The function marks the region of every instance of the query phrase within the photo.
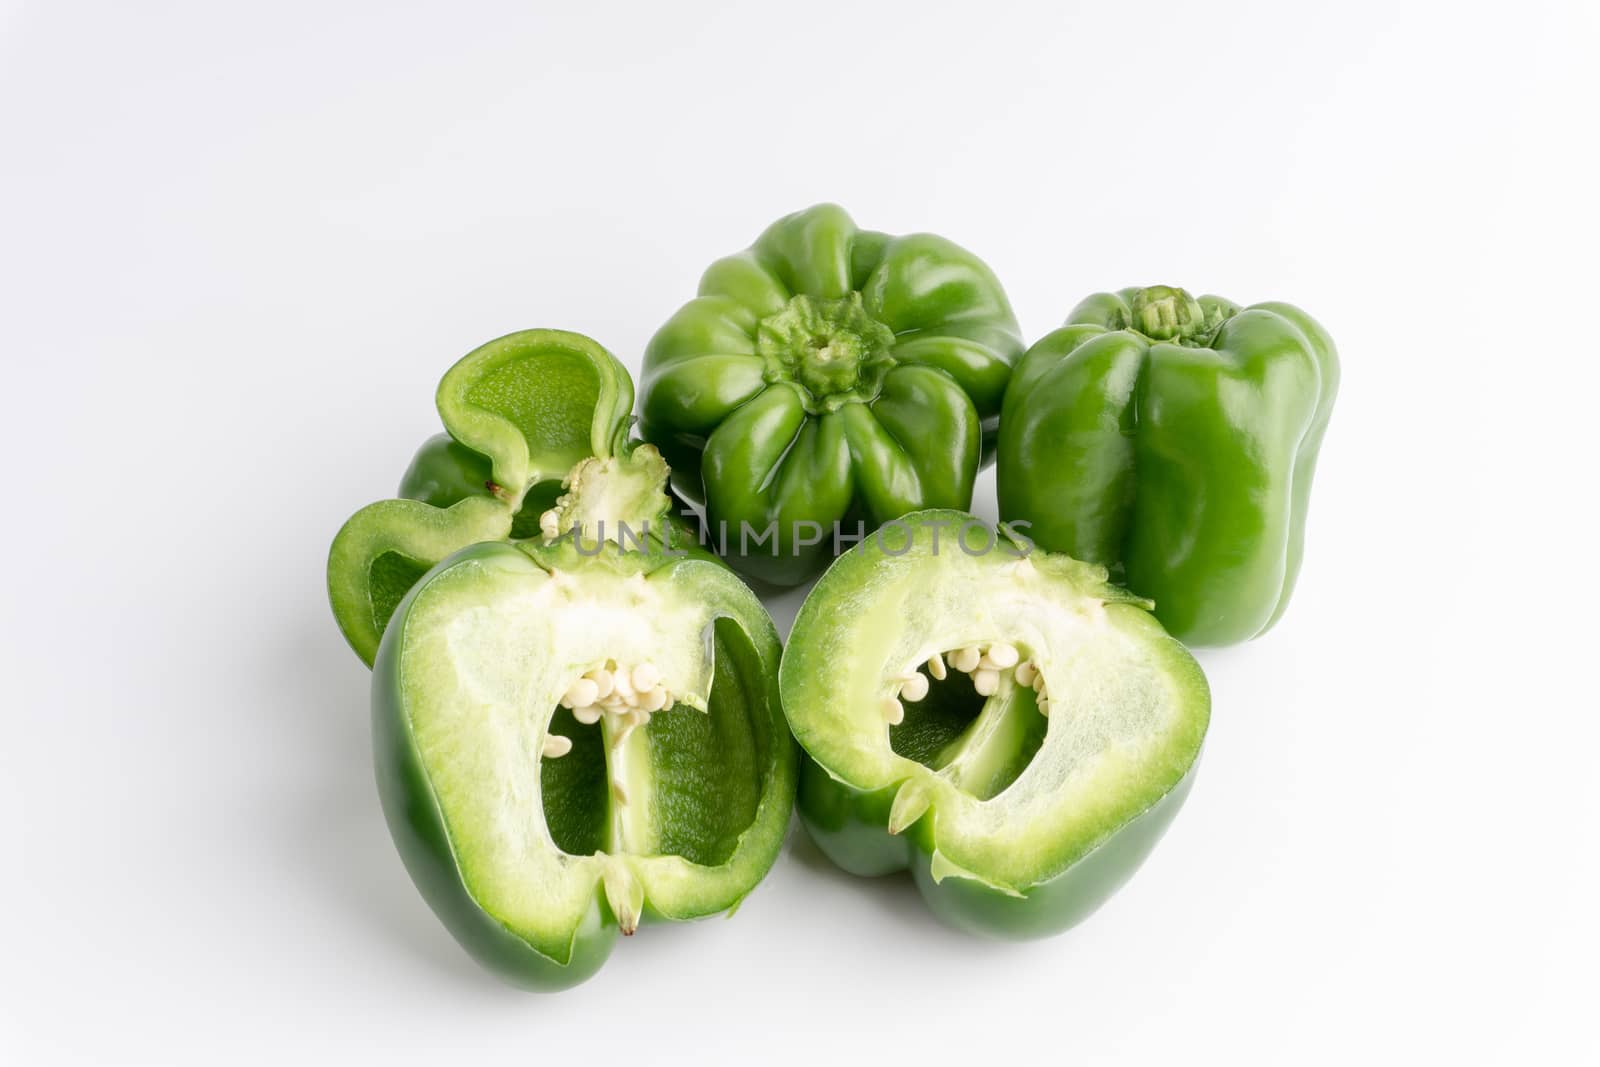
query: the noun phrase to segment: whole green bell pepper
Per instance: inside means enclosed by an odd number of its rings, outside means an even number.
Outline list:
[[[1005,398],[999,442],[998,489],[1001,518],[1017,522],[1042,546],[1110,567],[1112,577],[1155,602],[1155,614],[1173,635],[1192,645],[1224,645],[1257,637],[1277,621],[1286,609],[1301,563],[1305,521],[1315,462],[1337,392],[1339,365],[1332,339],[1308,314],[1283,303],[1263,303],[1244,308],[1212,295],[1195,299],[1182,290],[1162,286],[1093,295],[1073,310],[1066,325],[1035,343],[1018,366]]]
[[[991,454],[1005,385],[1022,346],[1010,304],[992,272],[977,258],[941,237],[923,234],[898,237],[858,229],[841,207],[823,204],[784,218],[767,229],[750,249],[713,263],[700,282],[699,295],[670,318],[649,343],[643,364],[641,435],[660,449],[674,470],[674,486],[688,501],[704,504],[711,539],[741,572],[777,585],[796,585],[818,573],[838,550],[837,530],[870,527],[921,507],[969,507],[975,474]]]
[[[1209,688],[1195,660],[1149,615],[1147,603],[1108,583],[1106,569],[1040,550],[963,512],[934,510],[892,521],[835,561],[798,612],[779,672],[785,716],[804,753],[797,808],[811,837],[836,864],[867,877],[909,868],[934,913],[957,927],[1003,937],[1034,937],[1057,933],[1088,915],[1134,872],[1169,824],[1189,790],[1209,720]]]
[[[339,628],[362,660],[371,665],[386,623],[405,593],[436,563],[469,544],[538,535],[539,520],[559,496],[563,479],[584,459],[620,457],[624,451],[634,388],[625,368],[599,344],[582,335],[556,330],[528,330],[502,337],[471,352],[444,374],[435,400],[447,432],[426,441],[402,479],[399,499],[381,501],[364,507],[345,523],[333,541],[326,570],[330,600]]]
[[[635,550],[600,524],[620,515],[637,531],[667,518],[666,466],[648,445],[619,460],[585,459],[547,524],[571,529],[555,538],[472,545],[438,564],[407,592],[386,629],[374,668],[372,713],[377,779],[388,824],[408,871],[435,913],[473,957],[515,985],[543,990],[564,988],[585,980],[603,964],[618,933],[632,934],[643,919],[682,920],[734,909],[775,862],[787,829],[796,778],[794,746],[783,724],[775,680],[781,648],[771,621],[752,593],[719,561],[667,551]]]

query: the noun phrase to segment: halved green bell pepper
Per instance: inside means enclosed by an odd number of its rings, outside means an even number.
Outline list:
[[[1286,609],[1299,570],[1314,466],[1337,392],[1339,365],[1332,339],[1308,314],[1283,303],[1263,303],[1244,308],[1222,299],[1161,286],[1092,295],[1071,312],[1066,325],[1039,340],[1020,361],[1005,398],[999,441],[998,489],[1001,518],[1018,522],[1039,545],[1108,566],[1114,578],[1155,601],[1155,613],[1170,632],[1191,645],[1226,645],[1261,635]]]
[[[346,522],[333,541],[326,570],[331,604],[341,631],[364,662],[371,665],[387,621],[406,592],[436,563],[469,544],[538,535],[538,522],[561,491],[561,482],[583,458],[623,456],[634,393],[628,371],[603,347],[583,335],[555,330],[527,330],[497,339],[471,352],[444,374],[435,401],[448,433],[426,441],[403,477],[398,498],[367,505]]]
[[[1133,873],[1170,823],[1191,785],[1211,711],[1208,685],[1193,657],[1148,614],[1148,603],[1111,584],[1104,568],[1038,549],[963,512],[931,510],[890,522],[833,563],[807,598],[796,619],[779,672],[785,718],[805,752],[797,805],[806,829],[825,854],[849,872],[871,876],[909,868],[933,912],[957,927],[1003,937],[1036,937],[1061,931],[1089,914]]]
[[[474,545],[441,562],[407,593],[387,628],[374,667],[372,715],[377,777],[386,818],[405,865],[433,910],[472,956],[510,982],[531,989],[560,989],[582,982],[603,964],[618,933],[631,934],[643,919],[688,919],[734,909],[772,867],[787,830],[796,777],[795,753],[780,711],[775,677],[781,649],[771,621],[752,593],[720,561],[622,549],[581,516],[612,508],[591,498],[635,495],[638,479],[593,466],[563,501],[577,529],[556,539]],[[653,491],[664,516],[666,467],[657,460]]]
[[[855,532],[922,507],[969,507],[975,473],[991,454],[1003,393],[1022,346],[1011,307],[993,272],[974,256],[941,237],[924,234],[899,237],[858,229],[841,207],[823,204],[784,218],[767,229],[750,249],[714,262],[700,282],[699,295],[670,318],[649,343],[643,364],[641,435],[658,446],[674,470],[674,486],[687,500],[705,505],[710,539],[741,572],[777,585],[796,585],[819,573],[836,551],[835,529]]]

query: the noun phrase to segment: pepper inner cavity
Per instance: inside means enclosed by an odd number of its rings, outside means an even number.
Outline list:
[[[918,761],[980,799],[990,799],[1006,788],[1021,774],[1041,745],[1048,726],[1049,702],[1043,679],[1030,655],[1006,641],[961,646],[934,655],[915,669],[889,676],[879,707],[889,728],[891,748],[900,756]]]

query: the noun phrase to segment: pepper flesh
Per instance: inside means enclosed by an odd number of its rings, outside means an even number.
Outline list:
[[[1336,395],[1340,368],[1332,339],[1309,315],[1284,303],[1266,303],[1244,308],[1210,295],[1195,299],[1181,289],[1153,287],[1093,295],[1073,310],[1066,325],[1041,339],[1023,357],[1006,395],[999,440],[998,495],[1002,518],[1028,523],[1028,534],[1043,547],[1109,566],[1112,576],[1155,602],[1156,615],[1173,635],[1192,645],[1227,645],[1259,636],[1279,620],[1287,607],[1301,565],[1305,523],[1315,463]]]
[[[976,257],[942,238],[925,234],[897,237],[858,229],[842,208],[824,204],[778,220],[748,250],[718,261],[705,272],[697,296],[661,327],[645,351],[640,434],[660,448],[674,470],[674,486],[688,501],[704,504],[711,537],[738,571],[776,585],[795,585],[821,572],[842,542],[833,531],[871,528],[919,507],[968,507],[977,470],[991,456],[1005,384],[1022,347],[1010,304],[992,272]]]
[[[785,715],[804,752],[797,809],[820,849],[848,872],[871,876],[909,868],[930,908],[953,925],[1002,937],[1035,937],[1063,930],[1096,909],[1152,849],[1189,790],[1209,718],[1209,691],[1196,662],[1150,615],[1147,603],[1108,583],[1105,569],[990,535],[988,552],[969,552],[957,531],[988,528],[965,513],[925,510],[888,525],[839,559],[811,592],[797,617],[779,674]],[[931,686],[907,685],[907,672],[923,665]],[[884,713],[883,701],[899,692],[903,719]],[[976,686],[977,675],[996,668],[1000,681]]]

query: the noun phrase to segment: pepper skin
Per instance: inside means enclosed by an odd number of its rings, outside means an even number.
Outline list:
[[[931,911],[954,927],[1001,938],[1032,938],[1059,933],[1091,913],[1131,876],[1169,825],[1191,787],[1210,714],[1209,686],[1194,659],[1148,614],[1148,603],[1109,583],[1105,569],[1041,550],[958,511],[923,511],[887,524],[836,561],[805,599],[779,668],[785,718],[804,751],[797,807],[809,835],[838,866],[861,876],[880,876],[908,868]]]
[[[426,442],[403,477],[398,499],[381,501],[361,509],[340,529],[331,546],[327,570],[330,603],[342,632],[364,663],[371,665],[387,621],[406,592],[434,564],[469,544],[538,535],[538,520],[560,493],[562,480],[583,458],[619,455],[624,451],[634,388],[625,368],[599,344],[583,335],[555,330],[526,330],[487,343],[457,362],[441,380],[435,402],[448,432]]]
[[[824,204],[778,220],[749,249],[713,263],[700,282],[699,293],[660,329],[647,347],[643,368],[640,434],[659,448],[674,470],[674,488],[690,502],[705,504],[709,535],[740,572],[779,586],[797,585],[820,572],[836,552],[835,524],[853,534],[922,507],[969,507],[976,471],[991,458],[1004,389],[1022,346],[1010,304],[992,272],[976,257],[942,238],[925,234],[897,237],[858,229],[842,208]]]
[[[1307,314],[1284,303],[1263,303],[1244,308],[1212,295],[1195,299],[1181,289],[1158,287],[1092,295],[1071,312],[1066,325],[1039,340],[1020,361],[1004,401],[998,453],[998,496],[1002,518],[1021,523],[1040,546],[1108,566],[1114,579],[1155,602],[1155,614],[1172,634],[1190,645],[1229,645],[1259,636],[1279,620],[1288,604],[1301,563],[1306,515],[1316,459],[1337,391],[1340,366],[1331,337]]]

